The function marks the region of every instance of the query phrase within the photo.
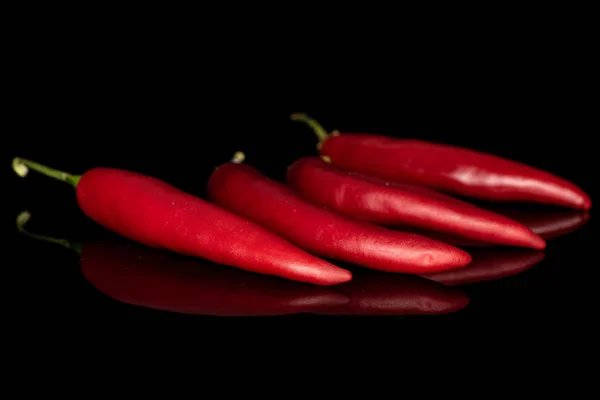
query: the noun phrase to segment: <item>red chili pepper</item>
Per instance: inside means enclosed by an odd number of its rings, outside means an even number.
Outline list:
[[[334,164],[349,170],[368,174],[392,181],[411,183],[458,195],[493,201],[508,201],[544,203],[588,210],[591,206],[591,200],[584,191],[572,183],[547,172],[527,165],[486,153],[460,147],[412,139],[400,139],[376,135],[349,133],[329,135],[317,122],[304,114],[293,114],[291,119],[309,124],[320,139],[319,147],[321,155],[326,157]]]
[[[488,248],[496,246],[495,244],[477,241],[458,237],[436,231],[419,228],[412,226],[407,226],[402,225],[398,226],[392,226],[388,228],[413,233],[420,235],[461,248]]]
[[[268,228],[307,251],[322,256],[346,261],[370,268],[392,272],[423,273],[427,271],[438,271],[466,266],[470,261],[470,257],[466,252],[446,244],[413,234],[392,231],[375,225],[355,220],[311,204],[300,197],[288,186],[268,178],[252,167],[234,161],[220,166],[215,170],[209,180],[208,189],[209,199],[219,205]]]
[[[544,249],[545,241],[525,226],[504,216],[487,211],[470,204],[425,188],[404,184],[392,183],[365,175],[346,171],[322,161],[317,157],[305,157],[298,160],[288,169],[287,182],[307,200],[356,218],[382,225],[396,225],[413,226],[481,242]]]
[[[289,279],[323,285],[337,284],[351,279],[351,273],[307,253],[260,226],[178,189],[161,180],[134,172],[110,168],[94,168],[79,176],[64,173],[27,160],[15,159],[12,166],[23,177],[30,168],[75,186],[78,204],[84,213],[99,224],[123,236],[151,247],[164,248],[179,253],[203,258],[222,264],[258,273],[280,276]]]
[[[397,316],[410,315],[435,315],[452,313],[461,310],[469,304],[470,298],[463,292],[417,276],[395,275],[380,273],[355,273],[352,281],[336,287],[337,290],[343,293],[352,300],[347,304],[329,308],[318,312],[319,314],[336,315],[393,315]]]
[[[523,272],[538,264],[544,259],[545,255],[543,252],[519,249],[499,249],[497,250],[475,250],[472,252],[473,258],[473,262],[467,267],[460,270],[452,271],[446,271],[434,274],[422,275],[422,277],[450,286],[463,285],[503,278]]]
[[[131,243],[94,241],[81,244],[30,233],[23,227],[30,215],[25,212],[19,215],[17,227],[20,231],[35,238],[60,244],[74,250],[80,254],[80,266],[82,274],[95,288],[106,295],[123,303],[176,313],[223,316],[266,316],[316,312],[349,303],[348,297],[329,288],[296,282],[225,267],[203,260],[185,257],[162,250],[145,247]]]

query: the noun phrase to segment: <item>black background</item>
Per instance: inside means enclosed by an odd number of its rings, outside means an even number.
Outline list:
[[[211,347],[235,344],[240,331],[247,338],[284,347],[290,334],[309,341],[335,337],[354,343],[360,338],[395,348],[398,336],[422,326],[432,336],[457,324],[476,330],[482,324],[502,329],[529,343],[542,331],[571,338],[588,333],[589,292],[584,289],[597,263],[594,218],[581,230],[550,242],[544,262],[518,276],[465,288],[472,302],[464,311],[440,317],[385,317],[359,318],[304,315],[267,318],[231,318],[179,315],[122,304],[95,291],[78,272],[78,258],[67,250],[23,237],[13,228],[16,215],[25,208],[33,214],[30,229],[76,240],[110,235],[79,212],[71,187],[32,173],[26,180],[14,176],[9,165],[13,156],[21,156],[78,174],[98,165],[125,168],[162,178],[185,190],[204,197],[206,182],[214,167],[228,160],[237,149],[246,152],[246,160],[269,176],[283,181],[286,167],[300,156],[316,154],[316,140],[309,130],[288,120],[290,112],[307,111],[327,128],[445,142],[490,152],[548,170],[576,183],[596,200],[597,136],[597,70],[585,45],[566,40],[490,42],[430,47],[409,55],[400,47],[372,48],[367,52],[342,51],[333,43],[321,54],[292,41],[278,47],[260,48],[256,42],[238,37],[236,44],[218,45],[205,38],[194,46],[149,40],[103,43],[102,39],[51,41],[39,36],[20,49],[11,61],[10,87],[4,133],[5,219],[9,237],[7,253],[17,255],[9,270],[17,275],[9,285],[18,292],[10,307],[25,332],[34,327],[44,332],[37,341],[55,335],[74,339],[82,333],[100,330],[117,336],[132,331],[183,333],[211,341]]]

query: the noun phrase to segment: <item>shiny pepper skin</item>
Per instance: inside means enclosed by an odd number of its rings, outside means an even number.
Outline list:
[[[492,201],[505,202],[525,202],[542,203],[587,210],[591,208],[591,200],[585,192],[574,184],[550,173],[518,162],[466,148],[412,139],[399,139],[376,135],[343,133],[327,138],[321,145],[320,153],[330,159],[333,164],[348,170],[367,174],[388,180],[416,184],[452,194]]]
[[[257,273],[277,276],[293,280],[321,285],[331,285],[349,281],[352,277],[350,272],[311,255],[264,228],[204,200],[183,191],[159,179],[131,171],[112,168],[94,168],[81,175],[75,175],[49,167],[27,159],[14,158],[13,169],[20,177],[25,177],[30,169],[69,184],[75,188],[78,205],[87,216],[111,231],[137,242],[151,247],[167,249],[180,254],[203,258],[219,264],[235,267]]]
[[[465,252],[450,245],[414,234],[394,231],[368,223],[358,221],[330,211],[310,203],[298,196],[290,187],[264,176],[256,169],[247,165],[230,162],[220,166],[213,172],[208,185],[208,195],[210,200],[218,205],[253,221],[269,229],[298,246],[314,254],[329,258],[342,260],[373,269],[393,272],[416,273],[439,271],[463,267],[471,261],[471,257]]]
[[[322,157],[345,170],[362,173],[394,182],[414,184],[457,195],[499,202],[521,202],[544,203],[586,210],[591,209],[591,200],[587,194],[573,183],[540,169],[494,155],[462,147],[408,138],[403,139],[363,133],[341,133],[337,131],[328,134],[322,126],[308,115],[300,113],[290,115],[291,120],[302,122],[310,126],[319,139],[318,148]]]
[[[180,190],[161,180],[130,171],[108,168],[96,168],[84,173],[76,188],[77,200],[82,210],[91,218],[105,227],[128,238],[152,247],[165,248],[181,254],[201,257],[217,263],[236,267],[258,273],[278,276],[293,280],[323,285],[337,284],[351,279],[351,273],[311,255],[264,228],[206,201]]]
[[[525,226],[507,217],[480,208],[465,202],[423,187],[386,181],[360,174],[346,171],[325,162],[316,157],[305,157],[298,160],[288,168],[287,183],[307,200],[359,219],[386,226],[411,226],[451,235],[456,237],[488,243],[526,247],[542,250],[545,246],[545,241]]]

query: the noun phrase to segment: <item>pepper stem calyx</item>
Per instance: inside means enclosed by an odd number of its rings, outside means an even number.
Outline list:
[[[51,168],[33,161],[17,157],[13,159],[12,166],[15,173],[21,177],[26,177],[30,169],[34,170],[40,173],[53,178],[70,184],[76,188],[82,176],[72,174]]]
[[[245,159],[245,155],[243,152],[239,151],[237,151],[233,156],[231,160],[232,163],[239,164],[243,163]]]

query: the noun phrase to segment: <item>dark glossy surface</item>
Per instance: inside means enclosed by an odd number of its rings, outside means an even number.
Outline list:
[[[14,274],[9,286],[16,293],[6,308],[17,316],[13,331],[23,337],[35,336],[28,348],[41,352],[90,351],[107,347],[125,352],[137,347],[153,358],[160,351],[177,351],[182,357],[195,348],[205,357],[221,358],[224,353],[236,360],[251,351],[258,358],[320,353],[343,354],[348,357],[388,357],[394,352],[405,357],[409,354],[424,354],[421,347],[451,349],[462,354],[472,351],[485,354],[499,347],[528,350],[542,345],[550,337],[562,339],[553,345],[553,350],[583,345],[595,307],[593,299],[596,295],[585,288],[594,283],[595,250],[591,245],[596,222],[593,217],[585,225],[570,233],[550,240],[546,252],[523,249],[487,248],[469,249],[475,259],[470,269],[425,277],[383,273],[345,264],[339,265],[354,271],[354,281],[326,288],[258,275],[133,244],[107,232],[68,207],[57,205],[58,212],[53,212],[37,199],[21,199],[33,213],[28,225],[31,231],[59,237],[78,239],[83,243],[83,259],[73,251],[55,244],[38,241],[12,231],[10,253],[16,255],[17,264],[9,264],[6,272]]]
[[[9,238],[5,244],[6,286],[12,294],[5,308],[17,318],[12,330],[30,334],[30,342],[49,348],[57,345],[56,335],[82,351],[103,343],[108,331],[127,347],[147,337],[154,338],[146,349],[156,346],[173,347],[179,339],[163,340],[165,334],[194,336],[188,341],[201,348],[221,351],[229,346],[254,347],[257,341],[272,344],[275,352],[286,352],[304,343],[319,342],[325,349],[318,360],[326,359],[327,351],[370,351],[375,343],[403,353],[409,349],[407,337],[414,327],[424,328],[429,342],[449,347],[457,346],[451,336],[452,326],[467,327],[460,337],[474,342],[478,349],[494,347],[513,339],[526,346],[551,338],[548,348],[561,344],[570,348],[586,333],[596,314],[597,233],[594,207],[587,222],[571,233],[549,240],[544,259],[520,273],[500,279],[450,287],[468,296],[468,305],[440,315],[405,315],[407,309],[384,308],[387,315],[326,315],[318,310],[274,316],[217,316],[206,313],[183,314],[126,302],[107,295],[87,280],[81,271],[79,256],[65,249],[17,235],[13,221],[24,208],[32,212],[31,230],[83,242],[117,239],[85,217],[78,209],[71,187],[33,174],[22,181],[10,171],[11,156],[27,157],[77,174],[96,166],[125,168],[156,176],[196,195],[205,197],[207,180],[216,166],[228,161],[236,150],[245,151],[247,161],[273,179],[284,181],[287,167],[300,157],[317,154],[313,133],[287,119],[290,112],[307,111],[327,127],[425,139],[465,146],[511,158],[543,168],[576,183],[597,200],[596,150],[589,142],[585,120],[592,109],[577,97],[547,87],[547,79],[537,87],[516,85],[504,91],[489,80],[477,80],[478,96],[467,95],[461,82],[459,100],[455,92],[437,88],[423,97],[371,103],[374,97],[353,92],[351,104],[335,103],[343,94],[316,86],[294,90],[283,107],[281,98],[261,85],[248,83],[257,78],[249,74],[232,82],[225,80],[212,88],[180,82],[179,91],[147,86],[149,79],[118,80],[113,85],[101,74],[92,79],[83,75],[66,79],[78,90],[71,92],[53,79],[28,80],[27,90],[12,103],[19,128],[8,140],[3,161],[4,198],[8,203],[3,214]],[[402,305],[394,295],[411,294],[411,286],[404,284],[382,290],[377,303],[377,286],[374,295],[358,301],[373,314],[374,304]],[[277,304],[315,303],[302,293]],[[517,209],[530,213],[561,212],[553,208],[528,206]],[[480,331],[484,325],[506,333],[492,340]],[[431,304],[431,294],[419,297],[412,304]],[[84,345],[74,343],[93,334],[95,338]],[[553,229],[554,223],[540,224],[533,219],[539,228]],[[327,108],[314,105],[320,99],[327,98]],[[353,291],[341,288],[346,297]],[[227,314],[242,312],[230,309]]]

